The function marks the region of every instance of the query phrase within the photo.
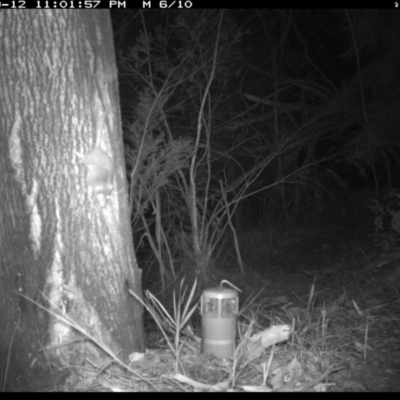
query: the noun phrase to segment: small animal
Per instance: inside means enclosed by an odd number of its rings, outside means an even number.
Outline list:
[[[114,172],[114,166],[112,161],[108,155],[96,144],[94,150],[84,156],[83,161],[87,169],[87,182],[92,191],[95,195],[101,207],[105,206],[113,188]]]
[[[100,117],[95,126],[97,136],[93,150],[85,155],[84,154],[83,161],[87,169],[87,183],[103,209],[109,198],[113,188],[114,174],[115,169],[112,161],[105,151],[100,148],[100,141],[101,137],[104,137],[108,129],[106,108],[101,98],[97,98],[97,102],[99,109]]]

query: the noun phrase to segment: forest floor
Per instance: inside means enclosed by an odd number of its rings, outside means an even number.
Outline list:
[[[376,233],[372,215],[348,216],[344,219],[334,215],[316,216],[304,227],[299,227],[279,236],[260,228],[249,228],[242,232],[240,239],[243,258],[246,266],[246,275],[235,273],[226,268],[218,273],[218,279],[227,279],[241,289],[240,298],[244,300],[263,287],[261,293],[250,307],[260,330],[268,328],[268,324],[275,324],[279,321],[291,325],[298,342],[292,341],[291,351],[298,359],[303,357],[303,361],[313,359],[312,365],[322,373],[331,367],[331,372],[324,377],[324,391],[400,391],[400,250],[397,234]],[[311,362],[304,362],[302,373],[305,377]],[[261,316],[268,316],[260,327]]]
[[[71,368],[68,377],[60,385],[53,381],[53,387],[58,391],[262,391],[372,392],[389,391],[400,392],[400,250],[398,234],[385,230],[376,233],[373,216],[367,215],[349,216],[345,218],[332,212],[325,215],[316,215],[306,223],[292,227],[290,231],[278,233],[267,227],[248,227],[239,233],[239,243],[244,266],[242,271],[238,266],[234,243],[228,236],[211,271],[212,286],[219,286],[223,279],[239,288],[239,310],[235,352],[232,358],[220,359],[201,352],[201,317],[197,309],[190,321],[192,331],[169,330],[171,319],[177,321],[176,307],[173,313],[172,289],[159,298],[162,305],[173,317],[169,319],[159,313],[165,335],[147,313],[144,319],[146,338],[146,354],[132,354],[132,363],[124,368],[112,363],[99,367]],[[180,282],[175,285],[177,301],[181,301],[182,317],[191,286],[190,269],[180,262],[188,289],[185,296],[179,293]],[[148,281],[144,272],[143,290],[149,289],[157,296],[157,282]],[[196,292],[196,302],[201,293]]]
[[[159,390],[263,391],[360,391],[365,392],[400,391],[400,255],[399,234],[387,226],[377,232],[372,213],[343,216],[332,210],[322,214],[316,214],[305,223],[293,225],[290,231],[278,233],[267,227],[246,227],[238,235],[244,271],[239,269],[233,239],[228,237],[213,268],[212,286],[218,287],[223,279],[239,288],[239,331],[235,348],[242,350],[239,344],[255,333],[267,335],[274,329],[290,329],[290,336],[281,338],[275,344],[245,357],[237,349],[233,360],[221,360],[201,354],[200,346],[193,341],[191,350],[183,349],[179,356],[180,363],[161,367],[165,359],[157,354],[159,365],[155,376],[168,376],[167,370],[186,371],[182,379],[182,374],[174,375],[179,384],[160,386]],[[154,354],[166,347],[154,324],[147,325],[148,343]],[[201,331],[199,318],[191,318],[195,333],[200,337]],[[186,272],[186,283],[190,284],[190,274]]]

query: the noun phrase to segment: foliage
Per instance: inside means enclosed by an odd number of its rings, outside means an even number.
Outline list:
[[[384,10],[377,11],[365,10],[361,13],[350,11],[343,11],[339,14],[343,22],[343,31],[352,39],[344,56],[353,61],[357,68],[356,75],[343,84],[340,93],[337,111],[344,116],[344,126],[349,135],[345,143],[346,154],[345,161],[356,167],[361,176],[367,178],[368,173],[372,174],[376,189],[382,181],[391,186],[399,183],[392,181],[393,169],[400,169],[400,162],[398,156],[400,145],[396,132],[400,117],[398,112],[400,88],[396,72],[399,67],[399,43],[394,38],[400,34],[398,17]]]
[[[144,232],[160,266],[161,274],[167,275],[167,270],[175,274],[173,263],[177,256],[192,260],[199,274],[203,274],[213,263],[212,256],[227,225],[233,232],[248,224],[270,225],[286,229],[299,214],[313,213],[321,208],[329,195],[352,185],[355,180],[389,181],[398,143],[393,134],[396,118],[390,103],[396,98],[397,85],[390,85],[390,81],[372,79],[379,70],[377,61],[370,56],[362,58],[369,42],[360,40],[365,34],[358,24],[367,13],[357,17],[353,12],[337,14],[346,26],[347,41],[354,47],[345,55],[352,57],[357,73],[339,86],[332,82],[316,64],[306,41],[301,13],[283,10],[243,12],[211,10],[171,12],[161,14],[139,13],[143,23],[134,46],[120,57],[120,62],[137,94],[137,100],[126,130],[128,167],[131,187],[131,202],[135,226]],[[253,23],[248,31],[238,22],[248,18]],[[239,243],[236,239],[235,244],[240,265]],[[254,59],[254,49],[260,51]]]
[[[220,39],[224,44],[215,59],[214,47],[210,47],[215,39],[219,21],[224,21],[225,27],[232,23],[229,18],[222,19],[218,11],[205,11],[193,18],[192,13],[180,13],[167,27],[168,33],[157,25],[150,33],[145,28],[139,36],[136,44],[124,59],[125,63],[131,67],[138,90],[138,99],[133,122],[128,125],[129,135],[126,139],[130,145],[127,155],[129,175],[131,187],[131,203],[134,214],[134,223],[142,221],[152,248],[157,254],[158,263],[163,263],[166,253],[171,260],[176,251],[172,246],[182,240],[182,234],[192,236],[194,231],[192,224],[199,218],[203,219],[201,227],[206,223],[208,193],[210,182],[210,121],[218,100],[210,102],[204,95],[206,87],[210,82],[210,73],[215,74],[216,90],[211,89],[213,99],[218,99],[226,81],[228,72],[232,75],[227,64],[228,54],[238,41],[240,36],[237,32],[234,37],[229,37],[228,33],[220,33]],[[152,221],[153,228],[142,217],[148,207],[161,217]],[[195,182],[189,177],[188,162],[191,158],[191,170],[194,175]],[[207,107],[203,107],[199,118],[201,105],[207,99]],[[191,196],[195,191],[195,200],[193,204]],[[199,211],[194,221],[192,214]],[[193,254],[193,244],[188,251]],[[194,144],[193,137],[197,138]],[[167,268],[161,267],[164,272]]]
[[[380,201],[378,200],[374,200],[374,204],[370,207],[375,214],[375,234],[374,238],[375,244],[382,248],[382,252],[387,252],[399,245],[400,241],[400,191],[393,189],[385,198]]]
[[[155,321],[175,359],[175,372],[183,372],[183,368],[180,359],[181,353],[185,343],[182,339],[182,332],[188,322],[198,306],[199,301],[195,301],[195,297],[197,281],[195,280],[188,294],[184,279],[180,282],[178,294],[173,290],[173,311],[172,316],[157,298],[148,291],[146,291],[147,301],[144,301],[129,289],[129,293],[139,301],[149,312]],[[172,334],[173,339],[170,338],[170,334]]]

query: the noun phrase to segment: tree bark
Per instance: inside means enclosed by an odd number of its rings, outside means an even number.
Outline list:
[[[111,24],[108,11],[65,11],[25,10],[25,12],[3,11],[0,15],[0,51],[2,55],[2,67],[0,71],[0,185],[2,196],[0,210],[0,385],[9,389],[24,388],[36,389],[31,372],[40,373],[51,361],[62,367],[70,365],[79,366],[87,359],[100,366],[108,356],[97,344],[104,345],[120,360],[126,361],[130,353],[143,350],[142,306],[128,293],[127,287],[141,294],[141,274],[135,258],[130,222],[121,129],[117,76]],[[80,329],[73,328],[65,319],[73,321]]]

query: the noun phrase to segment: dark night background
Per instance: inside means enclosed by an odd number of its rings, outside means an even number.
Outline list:
[[[216,180],[224,178],[229,195],[247,198],[239,202],[246,223],[250,224],[264,218],[266,214],[287,214],[281,221],[267,221],[273,224],[290,224],[300,208],[302,214],[331,205],[332,200],[346,210],[346,198],[363,189],[374,190],[376,197],[381,187],[399,187],[398,95],[399,87],[399,17],[396,10],[243,10],[225,10],[220,47],[220,63],[211,90],[215,100],[212,104],[211,129],[212,173]],[[153,70],[153,96],[167,85],[175,85],[172,93],[164,102],[170,112],[163,112],[172,139],[181,137],[194,138],[199,104],[195,93],[211,62],[220,10],[155,10],[143,12],[112,11],[120,81],[120,96],[127,148],[135,148],[128,126],[137,119],[137,106],[142,100],[143,92],[148,85],[144,69],[138,70],[132,55],[138,48],[137,41],[140,34],[151,36],[149,52]],[[239,187],[232,188],[241,175],[257,167],[262,170],[244,194]],[[285,142],[288,147],[267,166],[260,166],[264,159],[272,156],[273,148]],[[149,129],[154,136],[166,136],[166,127],[159,123]],[[272,189],[265,188],[285,177],[290,176],[283,185],[277,185]],[[173,67],[182,78],[180,82],[174,75],[167,76]],[[285,210],[277,209],[273,204],[285,202]],[[143,56],[141,68],[149,61]]]
[[[353,356],[342,347],[343,343],[364,342],[365,335],[362,313],[355,311],[354,301],[377,318],[371,328],[378,343],[386,343],[399,326],[400,257],[398,252],[400,227],[400,162],[399,109],[400,87],[400,18],[398,10],[248,10],[199,10],[112,11],[112,19],[119,74],[121,107],[136,253],[143,272],[143,286],[167,301],[176,281],[198,277],[206,285],[217,286],[222,279],[228,279],[243,290],[241,302],[254,290],[260,290],[261,298],[257,305],[257,317],[276,314],[287,321],[277,310],[295,303],[310,310],[316,300],[315,316],[327,308],[334,328],[329,333],[336,344],[329,343],[338,353],[343,370],[350,371],[357,385],[346,382],[351,390],[386,390],[399,382],[398,345],[385,345],[392,357],[370,351],[375,367],[358,359],[356,368],[350,360]],[[196,219],[193,212],[190,160],[196,139],[198,143],[194,174],[196,185]],[[310,332],[307,318],[299,317],[301,344]],[[336,375],[343,391],[346,378]],[[311,287],[319,292],[314,298],[310,293]],[[261,326],[271,323],[257,319]],[[147,332],[155,332],[151,324]]]

